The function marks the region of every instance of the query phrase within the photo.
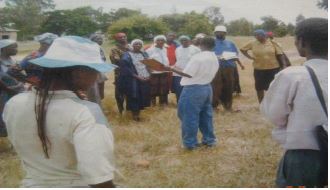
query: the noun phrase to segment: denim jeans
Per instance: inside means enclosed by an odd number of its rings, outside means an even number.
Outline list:
[[[210,146],[216,144],[216,138],[214,134],[213,125],[213,120],[212,97],[212,88],[210,84],[206,85],[194,85],[184,86],[179,100],[178,107],[178,117],[180,118],[181,122],[182,137],[183,145],[187,148],[195,148],[198,144],[197,134],[199,129],[203,135],[202,139],[202,143]]]

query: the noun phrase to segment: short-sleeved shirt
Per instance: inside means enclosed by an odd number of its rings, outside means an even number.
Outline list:
[[[183,71],[184,73],[188,74],[193,77],[192,78],[182,77],[182,79],[180,83],[182,86],[193,85],[203,85],[211,83],[213,79],[219,68],[218,60],[217,57],[213,51],[204,51],[194,55],[190,60],[189,62]]]
[[[214,51],[215,53],[218,57],[222,55],[224,51],[225,52],[234,52],[238,57],[238,51],[234,43],[228,40],[222,40],[216,39],[216,41]],[[230,67],[235,68],[236,66],[236,64],[234,60],[233,59],[229,60],[220,60],[219,58],[219,61],[220,67],[225,68]]]
[[[35,104],[36,92],[33,90],[15,96],[9,100],[4,109],[3,117],[7,127],[9,139],[14,147],[20,158],[26,172],[26,175],[22,183],[22,187],[86,187],[90,184],[99,184],[113,179],[115,169],[113,161],[113,148],[114,150],[113,136],[106,118],[97,104],[79,99],[72,91],[51,91],[52,97],[47,109],[46,122],[46,134],[51,144],[49,150],[49,160],[45,157],[40,139],[38,134],[35,111]]]
[[[276,54],[277,55],[283,54],[282,50],[277,46],[273,44],[272,44],[270,40],[266,40],[266,42],[262,43],[257,40],[256,40],[247,44],[241,48],[241,50],[246,51],[251,50],[252,53],[255,60],[253,63],[254,68],[258,70],[263,70],[279,68],[280,67],[278,62],[276,58]]]
[[[194,55],[202,51],[197,47],[192,45],[188,46],[190,47],[185,48],[182,46],[178,47],[176,50],[176,54],[177,60],[175,64],[175,67],[177,67],[183,70],[186,66],[192,57]],[[173,76],[180,76],[179,74],[173,73]]]

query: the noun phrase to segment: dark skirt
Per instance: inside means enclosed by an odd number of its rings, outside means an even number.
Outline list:
[[[168,95],[169,93],[169,86],[170,88],[168,77],[168,73],[167,72],[163,73],[151,74],[150,80],[151,90],[151,97],[162,96]]]
[[[259,70],[255,69],[254,71],[255,85],[255,89],[258,91],[264,90],[268,90],[270,84],[273,80],[275,76],[280,70],[280,68],[274,68],[276,69]]]
[[[309,188],[314,187],[323,187],[325,184],[325,178],[327,178],[323,171],[324,169],[328,170],[322,164],[320,151],[314,150],[287,150],[279,164],[277,175],[276,184],[277,187],[309,187]]]
[[[145,107],[149,107],[151,103],[150,90],[150,85],[149,81],[145,82],[138,81],[137,89],[138,93],[138,96],[133,96],[129,94],[126,95],[127,99],[126,109],[130,111],[135,111],[133,112],[139,111],[145,108]]]
[[[240,85],[239,76],[238,67],[235,67],[234,74],[234,87],[233,92],[237,93],[237,94],[241,93],[241,89]]]

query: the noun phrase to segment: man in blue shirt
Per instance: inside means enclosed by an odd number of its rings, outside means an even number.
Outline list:
[[[214,51],[218,58],[220,66],[216,76],[212,82],[213,92],[213,107],[216,108],[219,104],[219,100],[226,111],[232,111],[232,94],[233,94],[235,78],[234,75],[236,67],[236,61],[240,65],[243,70],[245,68],[241,63],[238,58],[238,51],[234,43],[230,41],[225,39],[226,38],[227,30],[225,26],[217,26],[214,31],[216,38],[216,43]]]

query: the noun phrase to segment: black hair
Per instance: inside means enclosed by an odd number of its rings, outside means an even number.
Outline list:
[[[49,94],[49,93],[53,86],[55,81],[63,81],[69,89],[77,94],[78,89],[75,89],[73,82],[72,75],[72,71],[77,67],[67,67],[69,68],[49,69],[43,69],[41,80],[40,84],[36,88],[36,96],[35,107],[36,119],[37,123],[38,135],[42,143],[42,147],[46,158],[49,158],[49,151],[51,144],[46,134],[46,122],[47,108],[52,98],[53,94]]]
[[[328,51],[328,19],[322,18],[310,18],[304,20],[297,24],[297,26],[295,32],[296,38],[302,40],[304,44],[309,44],[311,50],[313,54],[320,55],[327,55]]]
[[[211,50],[215,47],[215,39],[213,37],[209,36],[205,36],[205,37],[201,39],[200,44],[200,46],[204,46],[206,49]]]

